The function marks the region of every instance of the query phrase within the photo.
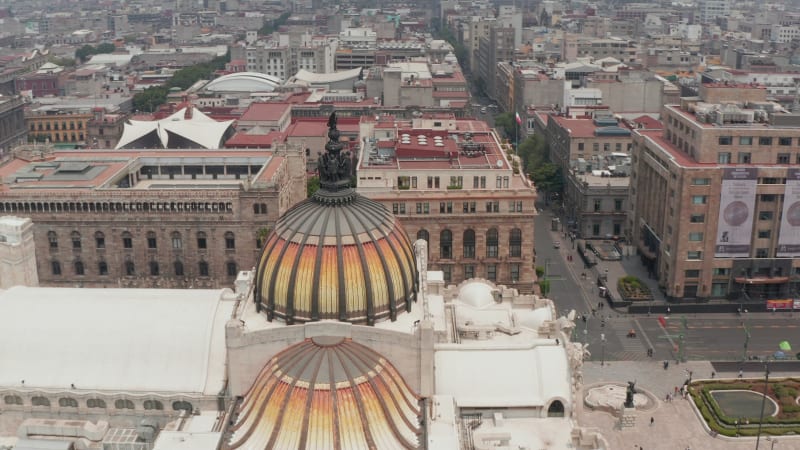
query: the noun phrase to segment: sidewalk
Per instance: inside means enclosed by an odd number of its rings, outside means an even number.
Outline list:
[[[598,362],[588,361],[583,363],[584,395],[586,388],[599,383],[611,382],[624,384],[628,381],[635,381],[637,389],[644,389],[659,399],[655,410],[638,412],[635,427],[620,429],[618,425],[619,419],[605,412],[585,409],[579,414],[578,422],[581,426],[598,428],[609,443],[610,449],[634,449],[637,444],[645,450],[682,450],[686,448],[701,450],[753,449],[755,445],[755,438],[739,438],[713,437],[706,431],[691,405],[691,401],[677,398],[670,403],[663,402],[667,392],[672,392],[675,386],[681,386],[687,377],[687,370],[692,370],[694,379],[709,378],[713,369],[710,363],[705,361],[692,361],[678,365],[672,364],[664,371],[661,361],[644,362],[622,361],[611,361],[602,366]],[[800,448],[800,436],[794,437],[783,436],[777,438],[776,449]],[[721,372],[716,374],[716,378],[736,378],[737,372]],[[745,372],[745,377],[759,378],[764,376],[761,371]],[[761,446],[765,449],[770,448],[771,442],[762,435]],[[790,376],[792,372],[780,373],[775,371],[774,376]],[[649,425],[651,416],[654,420],[653,426]]]

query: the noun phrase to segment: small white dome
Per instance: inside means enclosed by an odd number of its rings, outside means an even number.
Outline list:
[[[477,308],[481,308],[494,303],[493,287],[481,281],[472,281],[462,286],[459,291],[459,301]]]

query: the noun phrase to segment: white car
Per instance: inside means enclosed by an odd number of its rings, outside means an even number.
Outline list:
[[[554,241],[553,244],[554,248],[559,249],[560,247],[560,241]]]

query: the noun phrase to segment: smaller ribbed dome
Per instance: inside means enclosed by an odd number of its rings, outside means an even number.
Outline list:
[[[396,369],[380,354],[351,340],[338,337],[314,337],[288,348],[271,359],[258,375],[252,386],[235,409],[234,420],[226,448],[255,450],[266,449],[412,449],[419,447],[421,409],[418,396],[410,389]]]

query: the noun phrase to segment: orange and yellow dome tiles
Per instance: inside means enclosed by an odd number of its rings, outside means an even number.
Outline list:
[[[379,449],[383,450],[419,448],[421,408],[419,398],[409,387],[395,368],[380,354],[351,340],[338,337],[316,337],[292,346],[273,357],[256,378],[254,384],[235,408],[234,424],[229,431],[227,449],[314,449],[337,450]]]

